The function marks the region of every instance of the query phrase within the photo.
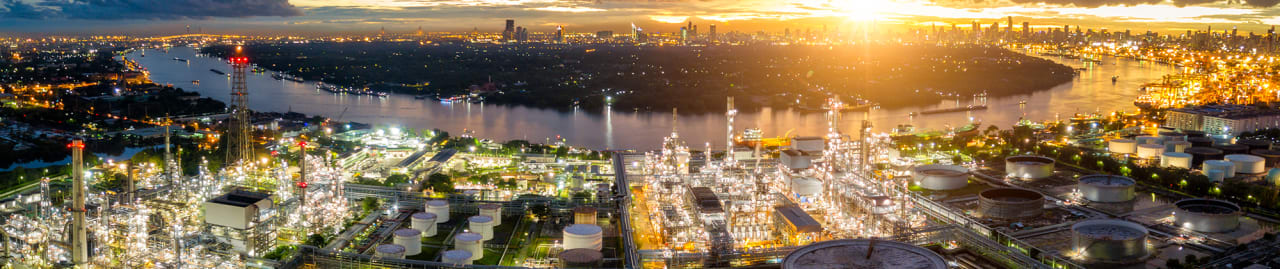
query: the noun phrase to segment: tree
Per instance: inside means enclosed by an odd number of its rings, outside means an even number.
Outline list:
[[[534,204],[529,207],[529,213],[539,219],[544,219],[549,217],[549,208],[544,204]]]
[[[435,173],[428,176],[427,184],[436,192],[450,193],[455,191],[453,182],[451,177],[447,175],[443,174]]]
[[[325,246],[327,242],[326,238],[322,235],[318,233],[314,234],[313,234],[308,237],[304,244],[308,245],[321,247]]]
[[[361,205],[363,210],[366,214],[375,210],[379,208],[381,202],[377,198],[371,197],[366,197],[361,201]]]

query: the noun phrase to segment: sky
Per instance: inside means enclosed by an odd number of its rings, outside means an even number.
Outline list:
[[[871,25],[885,29],[958,25],[965,26],[977,21],[986,26],[998,21],[1004,26],[1006,16],[1014,16],[1015,25],[1027,20],[1035,27],[1070,25],[1097,29],[1145,31],[1176,33],[1188,30],[1239,28],[1243,32],[1265,33],[1271,24],[1280,24],[1280,0],[0,0],[0,32],[27,34],[182,34],[191,28],[193,32],[259,34],[307,33],[325,34],[372,33],[384,28],[389,32],[413,32],[419,27],[426,31],[501,31],[506,18],[535,32],[550,32],[559,24],[571,32],[626,31],[632,23],[649,31],[675,31],[689,20],[703,28],[714,23],[720,32],[737,31],[741,32],[796,30],[850,31]]]

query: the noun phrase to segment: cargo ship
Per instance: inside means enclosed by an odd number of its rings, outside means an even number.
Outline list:
[[[215,69],[210,69],[210,71],[220,75],[226,75],[226,73],[222,71]]]

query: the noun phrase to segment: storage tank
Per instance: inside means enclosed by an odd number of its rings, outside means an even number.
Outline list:
[[[598,217],[596,208],[584,206],[574,207],[574,224],[587,224],[596,225]]]
[[[1218,145],[1213,147],[1223,151],[1223,154],[1243,154],[1248,152],[1249,148],[1245,145],[1233,144],[1228,144],[1224,145]]]
[[[1187,137],[1184,133],[1173,131],[1164,131],[1158,133],[1158,135],[1162,141],[1166,144],[1173,141],[1185,141]]]
[[[481,235],[473,232],[465,232],[457,234],[454,238],[454,249],[466,250],[472,254],[471,261],[477,260],[483,258],[484,255],[482,241],[483,240]]]
[[[588,269],[601,268],[603,259],[603,255],[600,251],[596,250],[581,248],[576,249],[570,249],[563,251],[558,255],[559,263],[557,268],[572,269]]]
[[[1191,169],[1192,165],[1193,155],[1188,153],[1176,152],[1166,152],[1162,154],[1161,163],[1161,167],[1177,167],[1187,169]]]
[[[893,269],[900,268],[923,269],[945,269],[949,268],[945,259],[937,253],[925,248],[901,242],[872,239],[839,239],[819,242],[807,245],[797,249],[788,254],[782,262],[781,269],[840,268],[848,268]]]
[[[979,193],[979,200],[978,215],[985,218],[1008,219],[1018,219],[1038,217],[1042,214],[1045,200],[1043,195],[1037,192],[1025,189],[1015,188],[994,188],[983,191]]]
[[[822,182],[815,178],[811,177],[798,176],[796,177],[792,177],[792,182],[791,187],[793,192],[801,196],[813,196],[819,194],[822,190]]]
[[[1216,160],[1220,159],[1223,154],[1223,151],[1218,149],[1205,147],[1193,147],[1188,149],[1184,152],[1192,155],[1192,163],[1193,167],[1199,167],[1207,160]]]
[[[425,211],[435,214],[437,216],[436,221],[437,224],[444,223],[449,221],[449,203],[445,200],[430,200],[426,202],[426,206]]]
[[[375,252],[375,257],[381,258],[385,258],[404,259],[406,250],[403,246],[392,244],[383,244],[376,247]]]
[[[502,212],[502,208],[501,204],[490,203],[478,205],[479,215],[484,216],[488,216],[492,218],[495,226],[500,226],[502,223],[501,217]]]
[[[1269,183],[1275,185],[1280,186],[1280,168],[1270,168],[1265,178],[1265,180]]]
[[[1218,170],[1223,172],[1223,177],[1227,178],[1231,178],[1235,176],[1235,167],[1233,163],[1229,161],[1221,160],[1206,160],[1202,166],[1202,170],[1206,172],[1214,170]]]
[[[1090,201],[1097,202],[1123,202],[1132,200],[1135,196],[1134,188],[1136,183],[1133,179],[1122,176],[1101,174],[1085,176],[1079,178],[1078,189],[1084,198]]]
[[[1150,159],[1158,157],[1164,150],[1164,146],[1157,144],[1142,144],[1137,146],[1137,158]]]
[[[437,225],[436,221],[437,215],[429,212],[419,212],[411,215],[411,227],[420,231],[423,237],[432,237],[436,235]]]
[[[1263,149],[1271,149],[1272,142],[1266,140],[1254,139],[1242,139],[1238,140],[1236,144],[1243,145],[1248,147],[1250,151],[1254,150]]]
[[[1191,143],[1184,141],[1169,141],[1165,143],[1165,152],[1184,152],[1186,149],[1191,147]]]
[[[1265,172],[1264,158],[1257,156],[1245,154],[1232,154],[1224,156],[1224,160],[1231,162],[1234,166],[1234,172],[1238,174],[1259,174]]]
[[[1263,149],[1259,149],[1255,150],[1251,150],[1250,154],[1264,158],[1264,165],[1267,167],[1277,167],[1277,164],[1280,163],[1280,151],[1271,150]]]
[[[468,265],[473,263],[471,258],[473,255],[469,251],[460,249],[456,249],[443,252],[441,262],[448,264],[459,265]]]
[[[393,241],[397,245],[399,245],[405,248],[404,255],[409,256],[418,255],[421,251],[421,242],[422,234],[419,230],[406,228],[404,229],[395,230]]]
[[[563,248],[566,250],[582,248],[590,249],[598,251],[602,248],[602,230],[600,226],[587,224],[574,224],[565,227],[563,230]]]
[[[1138,136],[1133,140],[1135,140],[1140,144],[1162,144],[1162,140],[1160,140],[1160,138],[1156,136]]]
[[[1011,177],[1027,179],[1039,179],[1048,177],[1053,175],[1055,161],[1051,158],[1039,156],[1022,155],[1020,156],[1013,156],[1005,158],[1006,171],[1007,175]]]
[[[1225,180],[1225,171],[1221,169],[1212,169],[1208,170],[1202,170],[1203,174],[1212,182],[1221,182]]]
[[[924,189],[935,190],[953,190],[963,188],[967,185],[967,181],[969,176],[968,169],[962,166],[933,164],[934,165],[924,165],[916,166],[913,170],[913,178],[916,184]]]
[[[1209,136],[1214,142],[1215,145],[1234,145],[1234,139],[1230,137],[1218,136]],[[1247,146],[1246,148],[1245,146],[1246,150],[1247,152]]]
[[[1073,233],[1073,249],[1081,254],[1086,260],[1101,262],[1125,264],[1139,262],[1149,255],[1146,242],[1148,232],[1147,228],[1139,224],[1127,221],[1110,219],[1084,220],[1073,224],[1071,228]]]
[[[1214,145],[1214,140],[1210,138],[1206,137],[1188,137],[1187,141],[1191,143],[1193,147],[1210,147]]]
[[[494,223],[494,219],[490,217],[477,215],[478,216],[472,216],[468,218],[469,226],[470,231],[482,235],[482,240],[489,240],[493,238]]]
[[[1173,214],[1174,219],[1173,223],[1179,227],[1201,232],[1217,233],[1230,231],[1236,229],[1239,225],[1239,217],[1242,215],[1241,208],[1233,203],[1219,200],[1207,199],[1185,199],[1174,203],[1175,207]]]
[[[1118,154],[1132,154],[1136,153],[1136,148],[1139,143],[1135,140],[1129,139],[1113,139],[1108,142],[1108,148],[1110,152]]]

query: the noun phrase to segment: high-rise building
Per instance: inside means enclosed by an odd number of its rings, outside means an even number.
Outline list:
[[[508,41],[514,39],[515,37],[514,36],[516,32],[515,25],[515,23],[513,19],[507,19],[505,22],[505,27],[503,33],[502,33],[504,41]]]
[[[564,29],[562,25],[558,25],[556,28],[555,38],[556,42],[561,42],[561,43],[565,42],[565,36]]]
[[[711,39],[715,39],[717,34],[716,26],[715,24],[711,24],[709,30],[709,36]]]
[[[681,41],[683,42],[687,42],[688,40],[688,33],[689,29],[685,27],[681,27],[680,29]]]
[[[1024,39],[1028,39],[1030,34],[1029,26],[1029,22],[1024,21],[1022,25],[1022,38]]]
[[[981,31],[979,21],[978,23],[975,19],[973,22],[972,20],[972,37],[975,39],[979,38],[980,36]]]
[[[600,39],[608,39],[613,37],[613,31],[609,31],[605,30],[607,31],[599,31],[596,33],[596,37]]]

